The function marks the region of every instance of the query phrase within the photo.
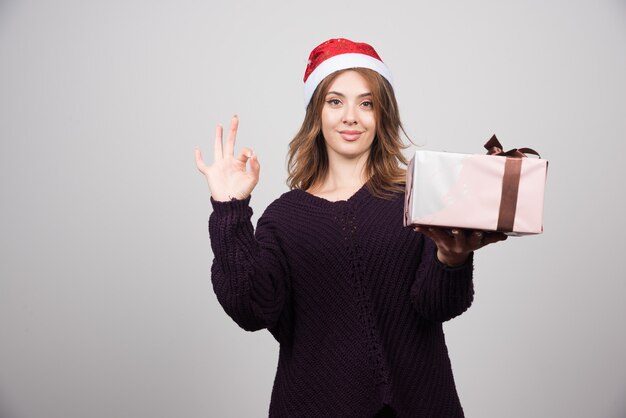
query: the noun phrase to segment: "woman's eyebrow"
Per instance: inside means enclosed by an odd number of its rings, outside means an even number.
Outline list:
[[[336,95],[341,97],[345,97],[345,95],[339,92],[335,91],[329,91],[326,96],[331,95]],[[361,97],[371,96],[372,95],[371,92],[366,92],[364,93],[360,94],[356,97],[362,98]]]

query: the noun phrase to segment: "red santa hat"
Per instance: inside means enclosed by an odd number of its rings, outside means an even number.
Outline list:
[[[306,70],[304,76],[304,85],[305,107],[307,107],[316,88],[324,78],[333,73],[340,70],[352,68],[367,68],[376,71],[392,84],[392,79],[391,72],[381,59],[372,46],[368,44],[355,42],[342,38],[337,38],[328,40],[317,46],[310,54]]]

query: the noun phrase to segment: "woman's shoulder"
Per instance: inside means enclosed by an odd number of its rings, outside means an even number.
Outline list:
[[[283,193],[277,198],[268,205],[264,212],[264,216],[269,215],[281,215],[285,213],[292,213],[296,205],[301,201],[303,196],[301,194],[306,193],[298,189],[293,189]]]
[[[293,204],[295,202],[302,201],[303,196],[306,192],[300,189],[295,188],[287,191],[283,193],[276,199],[272,202],[270,206],[274,205],[277,206],[281,206]]]
[[[293,189],[284,193],[268,205],[259,219],[257,226],[265,229],[269,228],[277,233],[293,236],[294,231],[304,231],[314,227],[316,223],[313,219],[317,219],[326,212],[317,209],[315,205],[307,201],[311,199],[305,191],[298,189]]]

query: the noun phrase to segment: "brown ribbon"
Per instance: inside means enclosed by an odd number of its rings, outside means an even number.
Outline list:
[[[503,232],[512,232],[514,224],[521,171],[522,163],[521,158],[526,158],[528,153],[541,157],[537,152],[529,148],[512,149],[508,151],[503,151],[502,146],[494,134],[484,146],[488,150],[487,155],[502,156],[506,157],[505,167],[503,176],[502,189],[498,221],[497,226],[497,230]]]
[[[534,150],[530,148],[515,148],[505,152],[503,151],[502,146],[496,136],[497,135],[493,135],[487,143],[485,143],[484,148],[488,150],[487,155],[505,156],[506,157],[523,158],[528,156],[525,154],[531,154],[535,155],[540,158],[540,154]]]

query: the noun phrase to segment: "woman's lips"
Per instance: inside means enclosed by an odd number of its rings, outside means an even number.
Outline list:
[[[343,139],[347,141],[356,141],[360,137],[362,133],[361,131],[345,130],[344,131],[340,131],[340,134]]]

